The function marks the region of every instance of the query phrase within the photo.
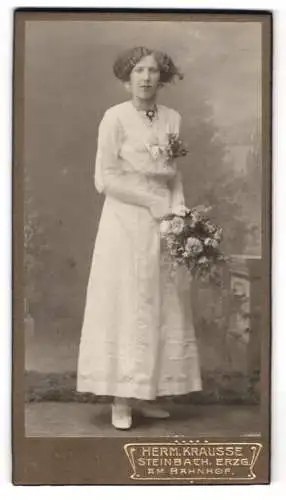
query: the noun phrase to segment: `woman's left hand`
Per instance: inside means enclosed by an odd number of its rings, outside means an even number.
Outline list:
[[[178,205],[172,209],[172,214],[183,217],[191,211],[184,205]]]

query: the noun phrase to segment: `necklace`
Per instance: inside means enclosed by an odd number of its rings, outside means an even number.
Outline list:
[[[145,113],[148,119],[152,122],[155,117],[157,113],[157,106],[155,105],[156,106],[152,109],[146,110]]]
[[[132,103],[134,107],[139,113],[144,115],[148,120],[151,124],[156,117],[157,117],[158,113],[158,109],[156,103],[152,108],[146,109],[148,110],[141,109],[135,106],[134,103]]]

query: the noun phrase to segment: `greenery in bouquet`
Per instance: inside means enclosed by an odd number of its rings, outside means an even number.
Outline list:
[[[226,258],[220,247],[223,235],[223,231],[221,227],[211,221],[207,214],[211,208],[202,206],[191,209],[183,208],[182,212],[172,214],[162,220],[160,226],[161,237],[164,245],[173,262],[174,267],[183,266],[189,271],[192,276],[214,281],[219,284],[220,280],[222,264],[226,262]]]

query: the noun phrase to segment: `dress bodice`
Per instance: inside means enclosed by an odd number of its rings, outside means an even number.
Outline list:
[[[145,114],[135,108],[130,100],[109,108],[106,112],[103,118],[100,126],[101,140],[98,145],[99,151],[104,141],[104,136],[108,137],[109,148],[115,149],[117,161],[117,167],[120,172],[135,172],[141,176],[152,177],[158,182],[160,178],[162,182],[173,177],[176,173],[176,163],[173,161],[167,161],[163,152],[167,144],[167,134],[172,133],[179,133],[180,121],[180,117],[179,113],[172,109],[162,105],[157,105],[157,113],[152,123]],[[112,142],[110,139],[112,135]]]
[[[168,142],[167,134],[179,132],[180,115],[173,110],[162,105],[157,106],[157,112],[152,123],[143,112],[136,110],[130,101],[122,104],[119,110],[119,121],[121,129],[119,156],[121,162],[121,168],[126,171],[133,171],[145,176],[164,180],[174,176],[176,172],[176,165],[174,161],[167,161],[165,152]]]
[[[177,163],[166,156],[166,147],[168,143],[168,134],[179,134],[181,117],[178,112],[161,104],[157,106],[158,111],[152,123],[146,115],[136,109],[131,101],[126,101],[110,108],[106,111],[100,124],[99,129],[95,174],[95,185],[99,192],[106,191],[107,187],[117,188],[112,191],[120,194],[121,200],[125,201],[122,191],[126,192],[126,202],[131,200],[136,202],[135,197],[138,192],[138,201],[141,192],[144,199],[143,204],[148,204],[147,193],[161,197],[169,196],[170,184],[176,184],[177,170]],[[180,189],[180,198],[183,191]]]

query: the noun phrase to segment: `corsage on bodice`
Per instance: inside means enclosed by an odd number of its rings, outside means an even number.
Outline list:
[[[156,178],[157,182],[161,178],[162,181],[172,178],[176,173],[176,164],[173,158],[168,155],[168,131],[152,130],[145,130],[143,134],[135,130],[128,134],[120,149],[119,158],[123,160],[122,170],[136,172],[144,176]]]

